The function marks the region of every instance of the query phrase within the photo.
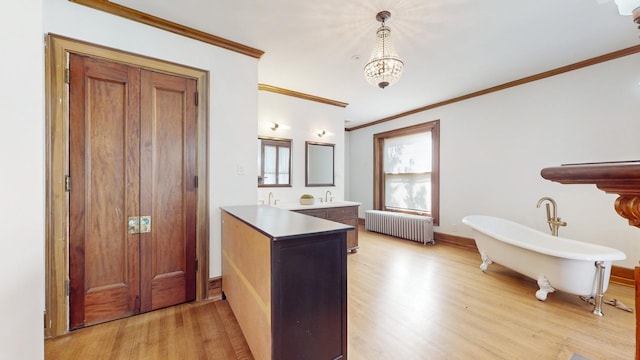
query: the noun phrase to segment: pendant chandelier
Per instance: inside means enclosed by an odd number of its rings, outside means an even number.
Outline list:
[[[376,33],[376,45],[372,52],[370,59],[364,68],[364,73],[365,77],[370,84],[378,86],[383,89],[388,86],[394,84],[400,77],[402,73],[404,64],[396,52],[391,41],[391,29],[385,25],[385,21],[389,19],[392,14],[388,11],[381,11],[375,17],[381,24]]]

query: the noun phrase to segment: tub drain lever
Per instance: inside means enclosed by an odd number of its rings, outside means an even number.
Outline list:
[[[602,307],[603,300],[604,294],[604,274],[606,267],[604,266],[604,262],[600,261],[596,261],[594,265],[598,268],[596,280],[597,279],[596,291],[597,291],[595,296],[594,303],[594,308],[592,313],[597,316],[603,316]]]

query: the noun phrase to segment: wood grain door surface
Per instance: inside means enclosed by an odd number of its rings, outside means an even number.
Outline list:
[[[196,159],[195,80],[150,71],[135,67],[77,55],[70,55],[70,120],[69,165],[71,189],[69,193],[69,224],[70,328],[74,329],[188,301],[195,300]],[[150,233],[129,234],[127,226],[129,217],[151,216]]]

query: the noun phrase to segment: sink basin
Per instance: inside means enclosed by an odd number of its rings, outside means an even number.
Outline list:
[[[343,201],[321,202],[317,201],[311,205],[302,205],[298,203],[283,203],[275,205],[271,205],[279,208],[289,210],[311,209],[316,208],[340,207],[349,206],[357,206],[361,205],[361,203],[349,201]]]

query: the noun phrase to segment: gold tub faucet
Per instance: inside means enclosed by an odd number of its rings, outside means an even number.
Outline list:
[[[539,199],[536,207],[539,208],[543,202],[547,201],[546,208],[547,222],[553,236],[558,236],[558,228],[561,226],[565,226],[568,224],[562,221],[557,215],[557,205],[554,199],[547,197],[543,197]],[[550,203],[553,208],[551,213],[550,208]]]

